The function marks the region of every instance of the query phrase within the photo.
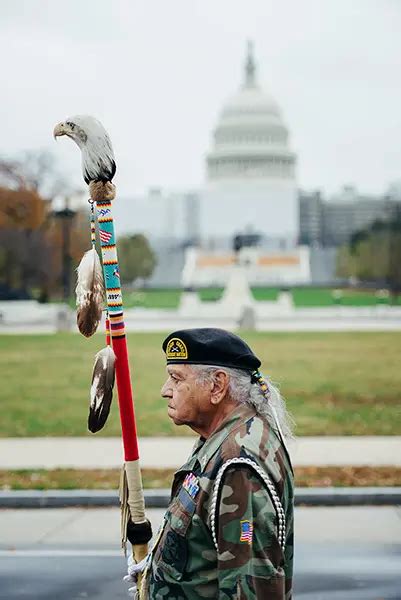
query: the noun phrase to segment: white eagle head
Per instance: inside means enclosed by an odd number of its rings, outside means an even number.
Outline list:
[[[111,181],[116,171],[116,167],[113,150],[110,139],[104,127],[98,120],[91,116],[83,115],[79,115],[69,118],[55,126],[53,134],[55,138],[61,136],[66,135],[75,141],[80,148],[82,153],[82,167],[84,180],[88,184],[92,181]]]

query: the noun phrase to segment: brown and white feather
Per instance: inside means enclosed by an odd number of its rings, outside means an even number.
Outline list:
[[[93,370],[90,394],[90,403],[88,421],[88,428],[93,434],[103,428],[109,414],[112,400],[115,377],[115,354],[111,347],[109,345],[96,354]]]
[[[103,275],[102,268],[99,257],[94,247],[85,253],[77,269],[76,304],[77,302],[77,323],[79,330],[84,336],[89,337],[95,333],[102,316],[105,294]]]

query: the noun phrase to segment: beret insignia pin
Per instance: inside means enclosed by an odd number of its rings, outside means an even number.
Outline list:
[[[184,359],[182,360],[188,359],[188,353],[187,348],[185,344],[181,339],[177,338],[172,338],[168,343],[166,350],[166,355],[167,359]]]

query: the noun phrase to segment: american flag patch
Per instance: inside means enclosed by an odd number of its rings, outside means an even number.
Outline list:
[[[112,234],[104,230],[100,229],[99,230],[99,237],[102,243],[107,244],[109,243],[112,237]]]
[[[242,520],[240,523],[241,529],[240,542],[242,542],[246,543],[250,545],[252,544],[253,534],[253,524],[248,520]]]
[[[187,491],[191,498],[195,498],[199,490],[199,484],[198,479],[193,473],[189,473],[185,478],[184,482],[183,483],[183,488]]]

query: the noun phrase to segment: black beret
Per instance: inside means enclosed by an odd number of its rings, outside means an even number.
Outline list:
[[[238,336],[222,329],[214,328],[195,328],[176,331],[170,334],[164,341],[162,346],[166,356],[167,364],[197,364],[212,365],[253,371],[259,368],[261,363],[246,343]]]

